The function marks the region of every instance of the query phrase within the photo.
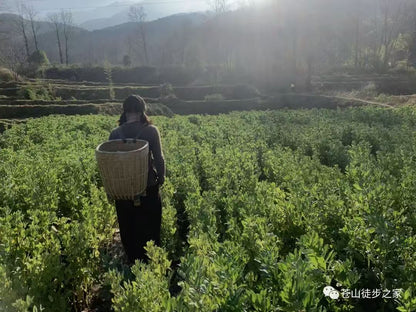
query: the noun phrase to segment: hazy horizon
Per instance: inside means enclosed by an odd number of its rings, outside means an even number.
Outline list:
[[[147,0],[143,1],[91,0],[75,0],[71,1],[65,0],[27,0],[21,2],[27,5],[33,6],[37,14],[39,20],[46,18],[48,14],[59,11],[63,9],[72,11],[74,15],[74,23],[80,24],[93,19],[102,18],[107,18],[124,11],[131,5],[136,3],[140,3],[144,6],[145,10],[158,12],[155,14],[150,14],[150,20],[174,14],[183,13],[206,11],[210,9],[207,0]],[[1,8],[0,13],[17,13],[16,6],[17,1],[13,0],[4,0],[5,8]],[[231,9],[238,6],[244,0],[230,3]],[[261,2],[261,0],[252,0],[252,2]]]

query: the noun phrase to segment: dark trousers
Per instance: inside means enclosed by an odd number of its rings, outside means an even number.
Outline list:
[[[134,206],[134,201],[128,200],[116,200],[115,203],[120,231],[121,240],[125,251],[131,264],[137,259],[147,262],[148,259],[144,248],[149,240],[153,240],[156,245],[160,246],[160,236],[162,207],[159,189],[159,185],[154,186],[149,186],[147,189],[147,196],[141,197],[140,206]]]

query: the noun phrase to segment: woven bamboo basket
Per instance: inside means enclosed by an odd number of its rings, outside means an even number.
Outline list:
[[[134,139],[127,139],[123,140],[110,140],[99,145],[96,149],[96,159],[106,193],[114,199],[123,200],[134,200],[137,195],[144,193],[147,187],[149,152],[149,145],[147,141]]]

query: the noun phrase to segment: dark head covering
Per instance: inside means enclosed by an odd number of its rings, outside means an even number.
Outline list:
[[[119,119],[119,124],[120,126],[126,122],[127,118],[126,114],[129,113],[139,113],[140,115],[140,121],[146,125],[152,124],[151,120],[148,117],[145,112],[146,110],[146,103],[143,98],[138,95],[130,95],[124,100],[123,105],[123,112]]]
[[[127,97],[123,103],[123,111],[126,113],[144,113],[146,109],[146,104],[143,98],[137,95],[131,95]]]

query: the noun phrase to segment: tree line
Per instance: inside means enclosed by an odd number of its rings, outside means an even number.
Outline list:
[[[32,5],[17,1],[16,6],[17,18],[13,19],[12,25],[10,25],[9,31],[3,31],[3,35],[0,39],[0,43],[4,43],[0,50],[0,61],[13,70],[17,70],[22,67],[31,63],[45,62],[49,61],[41,48],[40,39],[40,34],[41,22],[39,22],[39,13]],[[42,32],[49,31],[54,32],[56,39],[56,45],[59,52],[59,64],[70,65],[70,43],[72,28],[74,25],[71,11],[62,9],[60,12],[50,13],[47,17],[48,23],[43,23],[49,27]]]
[[[132,6],[126,18],[126,26],[114,34],[105,29],[94,33],[71,34],[72,21],[70,11],[49,15],[51,30],[50,38],[55,32],[56,44],[44,43],[48,54],[57,63],[101,64],[105,61],[126,66],[178,66],[197,69],[214,68],[211,79],[218,80],[218,75],[223,80],[250,76],[265,82],[275,82],[281,79],[295,81],[309,85],[313,74],[337,71],[370,72],[384,73],[394,69],[408,70],[416,65],[416,2],[412,0],[340,0],[336,1],[320,0],[273,0],[261,5],[246,1],[238,9],[230,10],[230,2],[226,0],[210,0],[211,12],[196,23],[190,14],[167,26],[161,21],[147,21],[145,9],[139,5]],[[20,21],[20,39],[28,53],[30,41],[37,51],[39,44],[33,24],[33,12],[26,9]],[[72,60],[70,56],[69,42],[72,42]]]

